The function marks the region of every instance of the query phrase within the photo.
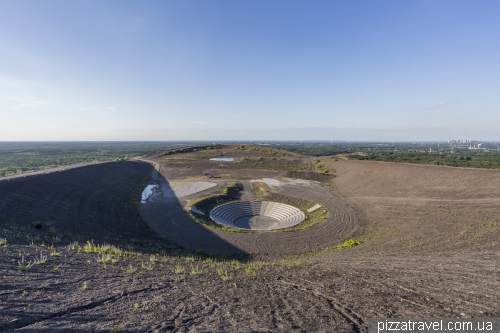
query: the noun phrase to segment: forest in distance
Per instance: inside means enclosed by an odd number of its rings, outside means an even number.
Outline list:
[[[445,142],[420,142],[416,143],[402,142],[364,142],[296,141],[218,141],[217,144],[257,144],[313,156],[329,156],[335,159],[353,159],[423,164],[444,165],[458,167],[464,167],[500,169],[500,160],[499,143],[491,142],[485,142],[481,144],[481,149],[470,149],[467,144],[453,146]],[[140,141],[136,142],[0,142],[0,177],[80,163],[111,161],[131,158],[153,154],[164,150],[183,147],[210,144],[215,143],[208,141],[161,141],[151,142]]]
[[[297,142],[293,143],[275,143],[270,145],[276,148],[281,148],[289,151],[317,156],[330,156],[335,159],[347,159],[380,161],[404,163],[441,165],[456,167],[484,168],[493,169],[500,169],[500,143],[496,142],[472,142],[468,143],[428,142]]]

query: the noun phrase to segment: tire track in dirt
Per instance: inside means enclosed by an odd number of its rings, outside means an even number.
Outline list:
[[[296,283],[280,278],[279,281],[280,283],[292,286],[295,290],[299,290],[303,292],[306,297],[312,297],[316,298],[316,303],[320,305],[322,301],[329,305],[327,307],[337,312],[348,324],[352,326],[352,331],[358,333],[362,332],[366,332],[365,323],[361,316],[348,307],[338,301],[334,301],[334,298],[326,295],[318,290],[316,284],[309,281],[307,281],[309,285],[311,285],[314,287],[305,287]],[[301,299],[303,303],[304,295],[298,297],[293,299]],[[326,311],[324,308],[323,310],[325,313]]]
[[[366,317],[386,317],[398,312],[401,317],[417,314],[424,317],[432,315],[447,317],[462,316],[494,316],[498,311],[498,300],[500,296],[500,273],[496,265],[492,265],[492,261],[479,259],[476,254],[464,254],[452,256],[444,254],[422,257],[415,255],[376,255],[367,257],[361,256],[363,248],[355,249],[346,257],[339,252],[335,261],[321,262],[325,258],[331,258],[332,254],[324,255],[316,258],[317,269],[327,272],[336,269],[350,272],[342,278],[347,280],[359,297],[363,297],[366,303],[363,307],[367,309],[377,309],[376,304],[372,302],[382,295],[385,299],[384,309],[379,305],[382,313],[378,314],[373,313],[362,315]],[[330,289],[338,290],[343,293],[345,282],[341,283],[341,287],[333,288],[338,282],[334,279],[330,279]],[[321,290],[329,290],[328,286],[321,286]],[[487,254],[484,259],[492,257]],[[367,291],[369,295],[362,295]]]
[[[210,300],[210,298],[205,295],[205,300],[201,299],[197,299],[199,295],[195,295],[191,290],[191,297],[186,298],[184,301],[191,300],[192,303],[197,303],[198,305],[196,309],[189,309],[183,304],[178,305],[176,308],[177,313],[172,319],[166,320],[173,324],[175,328],[174,332],[180,331],[184,331],[184,329],[189,329],[193,326],[198,326],[204,321],[212,316],[215,311],[219,306],[215,303]]]
[[[11,330],[25,328],[32,325],[64,316],[69,315],[73,313],[90,310],[98,307],[104,304],[111,302],[115,302],[123,296],[127,296],[125,295],[114,295],[101,299],[98,301],[92,301],[86,304],[70,307],[57,312],[53,313],[40,317],[36,318],[26,317],[0,326],[0,331]],[[128,292],[127,295],[138,294],[139,293],[153,291],[158,291],[167,287],[162,288],[157,288],[153,290],[150,288],[145,288]]]

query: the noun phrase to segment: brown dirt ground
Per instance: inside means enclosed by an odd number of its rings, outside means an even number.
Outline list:
[[[498,251],[500,244],[500,172],[496,170],[474,169],[378,162],[362,161],[334,161],[330,159],[321,159],[335,168],[338,176],[335,180],[333,192],[338,194],[362,210],[367,224],[358,235],[365,239],[365,246],[375,247],[379,251],[386,251],[406,253],[426,253],[468,250]]]
[[[23,237],[39,232],[30,225],[32,218],[50,219],[60,231],[76,225],[67,212],[46,198],[54,197],[71,212],[80,207],[90,216],[82,223],[97,221],[88,228],[75,229],[71,234],[86,237],[106,237],[107,225],[122,215],[135,217],[138,212],[128,211],[129,201],[140,195],[141,189],[131,185],[140,183],[149,166],[139,162],[118,163],[70,170],[50,176],[44,175],[0,183],[0,205],[2,209],[0,230],[9,236],[7,247],[0,247],[0,331],[41,332],[365,332],[368,319],[374,317],[500,317],[500,297],[499,200],[500,171],[496,171],[358,161],[337,161],[321,158],[337,170],[333,182],[333,196],[352,211],[362,227],[354,234],[365,242],[359,246],[295,259],[264,261],[261,268],[252,270],[259,263],[244,261],[215,261],[191,257],[181,250],[164,243],[154,231],[132,220],[124,219],[112,227],[117,238],[127,229],[145,246],[136,245],[134,253],[121,257],[117,263],[104,265],[96,261],[97,255],[66,249],[69,238],[54,246],[61,256],[49,256],[46,264],[33,266],[26,273],[17,269],[21,254],[31,261],[41,250],[46,253],[52,250],[37,243],[30,245]],[[120,201],[112,201],[107,213],[99,214],[98,203],[115,195]],[[149,256],[152,248],[165,249],[154,263]],[[227,270],[230,279],[224,282],[216,271],[219,267]],[[97,184],[105,183],[109,178],[114,185],[101,186],[102,191],[96,191]],[[198,275],[188,274],[196,266],[204,272]],[[229,247],[222,238],[213,247]],[[130,265],[138,270],[132,274],[125,272]],[[158,243],[148,244],[150,238],[158,239]],[[23,212],[31,216],[23,221]],[[120,237],[126,242],[130,234]],[[53,208],[43,210],[44,204]]]

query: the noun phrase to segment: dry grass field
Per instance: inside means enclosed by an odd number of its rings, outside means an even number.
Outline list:
[[[140,220],[133,202],[140,197],[144,177],[153,169],[144,162],[111,163],[0,182],[0,331],[37,332],[366,332],[368,319],[376,317],[440,317],[479,318],[500,317],[500,171],[360,161],[337,161],[321,156],[320,162],[337,177],[327,179],[327,184],[311,186],[283,186],[279,191],[284,195],[302,197],[323,204],[332,213],[325,221],[311,228],[288,233],[270,232],[253,234],[221,232],[206,228],[188,219],[182,209],[185,199],[142,204]],[[288,170],[244,169],[227,169],[214,166],[211,170],[220,182],[278,176]],[[206,166],[194,163],[193,168],[160,164],[160,174],[167,182],[199,178]],[[361,240],[362,244],[351,248],[336,248],[349,237]],[[58,231],[61,238],[54,243],[49,227]],[[73,219],[73,212],[85,213],[85,220]],[[42,229],[37,229],[35,220],[43,221]],[[292,159],[313,162],[306,158],[291,156]],[[149,158],[160,161],[164,156],[156,155]],[[197,158],[203,153],[188,153]],[[232,256],[206,255],[220,253]]]

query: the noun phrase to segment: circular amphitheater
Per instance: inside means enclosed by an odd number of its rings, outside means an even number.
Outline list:
[[[286,204],[266,201],[242,201],[238,202],[232,202],[215,207],[210,213],[211,219],[220,224],[230,227],[255,230],[271,230],[291,227],[297,225],[305,219],[305,215],[300,209]]]

